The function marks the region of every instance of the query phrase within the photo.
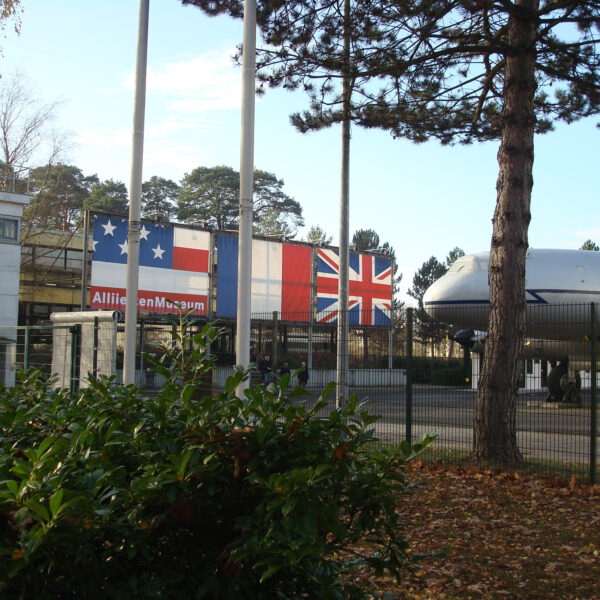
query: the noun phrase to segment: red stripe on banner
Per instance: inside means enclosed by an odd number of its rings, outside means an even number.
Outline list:
[[[309,322],[310,318],[311,298],[311,247],[289,244],[283,244],[282,255],[282,277],[281,320]]]
[[[391,293],[391,286],[388,284],[382,284],[374,282],[368,282],[349,280],[349,295],[362,297],[369,293],[374,298],[385,300],[389,300]],[[319,276],[317,282],[317,288],[318,294],[338,294],[338,278],[324,277]]]
[[[362,303],[361,325],[368,325],[372,324],[373,318],[372,312],[373,308],[373,296],[370,294],[371,288],[369,287],[362,296]],[[367,282],[367,284],[372,284],[373,278],[373,258],[366,255],[361,255],[362,269],[362,282]]]
[[[390,276],[391,274],[391,267],[390,267],[381,272],[376,278],[378,280],[383,280]]]
[[[175,246],[173,249],[173,269],[177,270],[199,272],[204,273],[208,273],[209,259],[209,250],[195,249]]]
[[[157,292],[142,290],[138,290],[137,310],[152,313],[177,313],[181,310],[186,311],[194,309],[190,314],[199,315],[207,315],[207,295],[197,295]],[[119,288],[95,286],[91,286],[90,293],[90,308],[97,309],[124,310],[126,305],[126,294],[124,288]]]
[[[318,294],[332,294],[337,296],[338,292],[338,279],[337,274],[335,278],[329,277],[323,277],[319,276],[317,280],[317,290]]]

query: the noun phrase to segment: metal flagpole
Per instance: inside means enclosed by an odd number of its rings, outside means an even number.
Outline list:
[[[87,289],[88,276],[89,232],[89,210],[85,210],[83,220],[83,258],[82,273],[81,296],[81,311],[85,311],[87,307]]]
[[[350,56],[350,0],[344,0],[344,66],[343,89],[342,93],[344,118],[342,124],[342,149],[339,244],[338,320],[337,333],[337,340],[336,407],[340,407],[345,401],[347,397],[348,343],[349,317],[348,312],[349,290],[349,162],[350,140],[350,99],[351,93],[349,73],[348,75]]]
[[[136,334],[139,255],[140,235],[140,212],[143,156],[146,80],[149,10],[149,0],[140,0],[138,39],[136,67],[136,83],[134,112],[130,198],[127,250],[126,293],[124,358],[123,383],[126,385],[135,383]]]
[[[242,97],[241,147],[240,166],[240,196],[239,219],[238,272],[236,352],[236,362],[244,367],[248,367],[250,360],[251,277],[252,263],[253,182],[254,158],[255,71],[256,35],[256,0],[246,0],[244,7]],[[238,393],[242,394],[249,384],[248,380],[239,386]]]

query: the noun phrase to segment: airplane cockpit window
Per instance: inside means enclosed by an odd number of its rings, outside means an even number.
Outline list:
[[[483,269],[487,269],[487,262],[472,256],[466,256],[458,259],[456,261],[450,268],[448,272],[450,273],[467,272],[479,270]]]

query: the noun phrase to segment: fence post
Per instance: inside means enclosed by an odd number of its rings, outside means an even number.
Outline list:
[[[69,330],[71,334],[71,348],[70,383],[70,389],[71,393],[75,393],[77,386],[76,387],[77,379],[77,365],[78,343],[78,337],[80,329],[80,324],[72,325]]]
[[[144,376],[145,370],[144,357],[145,335],[145,321],[142,319],[140,319],[139,324],[139,335],[140,357],[140,370],[143,384],[145,384]],[[210,349],[206,350],[209,352]]]
[[[405,408],[406,412],[405,417],[405,435],[406,441],[410,444],[412,444],[412,364],[413,342],[413,308],[407,308],[407,330],[406,353],[406,404]]]
[[[93,371],[94,379],[97,380],[98,376],[98,347],[99,337],[98,339],[99,333],[99,318],[95,316],[94,320],[93,357]]]
[[[29,354],[30,350],[29,345],[30,347],[30,326],[26,324],[25,328],[24,339],[24,360],[23,369],[26,370],[29,368],[29,363],[30,359]]]
[[[590,412],[590,455],[589,476],[590,484],[594,485],[596,481],[597,440],[597,396],[596,341],[596,303],[591,303],[591,344],[590,348],[591,360],[591,377]]]
[[[390,325],[388,332],[388,369],[391,371],[393,368],[393,316],[392,314]]]
[[[271,363],[272,367],[272,375],[271,377],[272,381],[277,381],[278,350],[278,311],[273,311],[272,315],[273,317],[273,325],[272,348],[272,359]]]
[[[308,339],[308,345],[307,364],[307,368],[312,371],[313,365],[313,327],[312,322],[309,324]]]

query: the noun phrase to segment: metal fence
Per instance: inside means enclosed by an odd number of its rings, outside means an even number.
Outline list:
[[[456,335],[459,329],[484,318],[488,306],[454,307],[455,315],[446,312],[443,319],[457,324],[450,326],[432,322],[424,313],[410,309],[394,316],[392,328],[362,325],[360,319],[349,327],[347,390],[365,401],[370,411],[381,416],[376,426],[379,436],[390,443],[416,439],[421,434],[436,429],[439,433],[429,457],[443,461],[461,461],[472,451],[477,389],[485,345],[484,336],[474,331]],[[528,306],[528,328],[537,334],[523,341],[520,380],[516,409],[517,443],[528,467],[541,472],[595,482],[597,461],[595,323],[598,317],[596,307],[588,304],[557,307]],[[74,389],[87,384],[88,376],[115,373],[119,380],[122,365],[124,332],[122,323],[109,321],[105,328],[97,321],[70,326],[2,328],[0,351],[0,365],[5,364],[4,383],[13,384],[15,369],[39,366],[49,373],[58,373],[60,385]],[[251,355],[257,366],[252,374],[252,385],[264,382],[265,360],[269,356],[270,376],[275,381],[284,367],[296,372],[304,362],[309,374],[305,400],[312,403],[328,382],[336,380],[337,330],[334,317],[326,323],[311,325],[301,319],[280,321],[277,314],[253,315],[251,331]],[[178,322],[144,320],[139,323],[136,381],[150,393],[159,388],[163,379],[152,370],[147,356],[161,356]],[[235,364],[235,321],[218,321],[221,334],[210,349],[217,361],[212,383],[214,390],[222,389]],[[200,319],[195,323],[199,330],[206,323]]]

